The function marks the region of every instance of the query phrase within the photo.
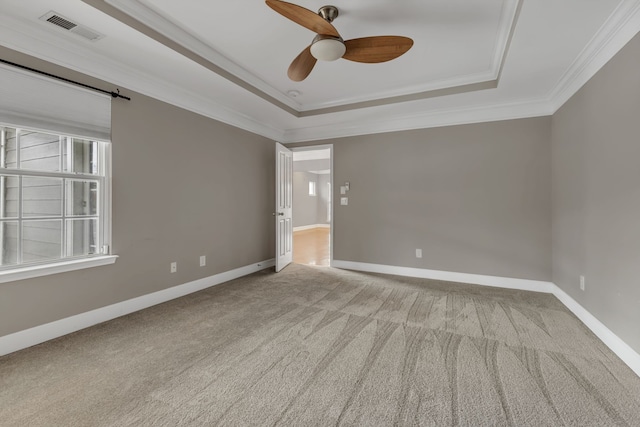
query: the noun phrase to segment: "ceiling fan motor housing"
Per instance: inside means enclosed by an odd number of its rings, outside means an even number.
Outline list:
[[[346,47],[341,37],[337,37],[322,35],[317,35],[313,40],[310,49],[312,56],[319,60],[326,61],[334,61],[341,58],[346,53]]]

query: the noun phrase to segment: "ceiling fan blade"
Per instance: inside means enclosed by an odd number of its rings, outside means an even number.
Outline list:
[[[310,73],[314,67],[317,61],[317,59],[311,55],[310,46],[308,46],[294,59],[289,68],[287,73],[290,79],[298,82],[304,80]]]
[[[346,47],[346,51],[342,58],[352,61],[366,63],[376,63],[385,62],[396,58],[407,52],[413,45],[413,40],[409,38],[400,36],[375,36],[348,40],[344,42]]]
[[[310,10],[297,5],[278,0],[266,0],[266,4],[274,10],[285,17],[314,32],[323,35],[328,35],[336,37],[341,37],[333,25],[316,13]]]

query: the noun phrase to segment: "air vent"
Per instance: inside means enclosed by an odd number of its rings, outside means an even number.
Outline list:
[[[80,25],[53,11],[52,10],[39,18],[40,20],[48,22],[66,31],[91,41],[95,41],[104,37],[103,35],[85,26]]]
[[[47,21],[68,30],[70,30],[78,25],[76,24],[75,24],[57,15],[54,15],[47,19]]]

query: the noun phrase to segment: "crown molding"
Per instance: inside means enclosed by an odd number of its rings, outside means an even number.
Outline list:
[[[374,134],[428,128],[516,119],[551,115],[552,111],[546,100],[531,100],[522,102],[458,108],[445,110],[423,112],[411,115],[401,115],[384,120],[355,121],[295,129],[285,131],[283,140],[285,144],[300,142],[306,142],[370,134]]]
[[[554,113],[563,105],[633,38],[640,30],[640,0],[623,0],[601,27],[563,75],[548,95],[549,103]]]
[[[185,90],[174,83],[140,71],[95,53],[90,46],[69,39],[67,34],[59,34],[55,31],[50,31],[31,21],[6,15],[0,15],[0,37],[3,46],[54,64],[103,80],[107,82],[159,100],[222,122],[275,140],[281,139],[283,134],[281,130],[257,121],[246,115],[233,110],[209,98],[193,92]]]
[[[277,90],[254,74],[237,64],[172,21],[145,0],[102,0],[110,5],[152,29],[177,43],[183,47],[246,82],[258,90],[298,111],[301,107],[299,103]]]
[[[523,0],[512,0],[504,2],[500,20],[499,31],[496,43],[491,67],[493,79],[498,79],[505,61],[509,46],[514,33],[520,11],[522,6]]]
[[[373,95],[365,95],[340,98],[329,101],[303,105],[299,111],[299,117],[307,117],[341,111],[348,111],[373,106],[381,106],[441,96],[445,94],[452,94],[463,93],[497,87],[498,82],[492,69],[491,71],[466,75],[435,81],[424,84],[377,92]]]

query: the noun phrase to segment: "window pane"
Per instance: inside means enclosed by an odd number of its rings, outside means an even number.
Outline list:
[[[48,134],[33,131],[21,130],[19,135],[20,157],[20,168],[41,171],[60,171],[60,136]]]
[[[64,170],[68,172],[97,175],[99,173],[98,164],[98,142],[75,138],[67,140],[64,146]]]
[[[23,262],[34,262],[61,258],[62,252],[62,238],[61,234],[62,220],[31,220],[22,222],[22,256]]]
[[[97,215],[98,186],[98,182],[85,180],[67,180],[66,189],[66,212],[67,216],[93,216]]]
[[[0,222],[0,238],[2,242],[2,248],[0,256],[0,266],[12,265],[17,264],[18,244],[18,221],[6,221],[4,222]]]
[[[30,177],[22,177],[22,195],[23,199],[22,210],[23,208],[22,217],[62,216],[62,179],[58,178]]]
[[[19,198],[19,178],[15,176],[0,175],[0,218],[17,218],[18,214]]]
[[[4,128],[5,132],[5,137],[6,143],[4,164],[0,166],[8,168],[17,168],[17,161],[16,152],[17,154],[16,145],[16,129],[12,128]]]
[[[66,230],[67,236],[67,256],[79,256],[95,254],[99,253],[98,248],[98,223],[97,219],[76,219],[72,220],[67,220],[67,226]]]

